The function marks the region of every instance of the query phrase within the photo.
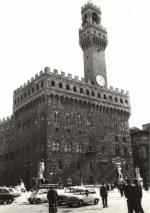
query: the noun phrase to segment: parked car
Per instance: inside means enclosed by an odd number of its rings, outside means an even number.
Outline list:
[[[59,194],[58,201],[58,205],[66,204],[67,198],[68,197],[69,197],[74,193],[77,191],[82,189],[82,190],[86,189],[81,186],[73,186],[71,187],[67,187],[62,191],[59,193],[57,194]]]
[[[10,188],[4,187],[0,187],[0,203],[5,203],[5,202],[9,204],[11,204],[13,201],[15,197],[13,193],[8,189]]]
[[[31,204],[35,203],[40,204],[41,203],[48,202],[47,197],[47,191],[49,190],[45,189],[40,189],[37,191],[32,192],[29,198],[28,199],[29,203]]]
[[[95,189],[88,189],[84,188],[86,189],[81,189],[77,190],[72,194],[69,196],[67,196],[65,201],[68,206],[78,205],[80,207],[87,204],[93,204],[97,205],[99,201],[99,197],[96,193]]]
[[[14,196],[16,198],[20,196],[21,196],[21,192],[11,187],[9,187],[9,190]]]

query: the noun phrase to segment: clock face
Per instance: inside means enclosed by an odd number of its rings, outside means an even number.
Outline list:
[[[99,86],[105,86],[105,78],[101,75],[97,75],[96,77],[96,81]]]

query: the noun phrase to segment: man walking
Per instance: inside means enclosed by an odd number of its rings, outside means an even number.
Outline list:
[[[127,200],[128,213],[133,213],[134,209],[136,213],[138,213],[136,209],[136,204],[134,196],[134,189],[132,185],[131,186],[131,181],[129,179],[125,182],[127,182],[127,185],[125,185],[124,190],[125,198],[126,196]]]
[[[141,202],[142,198],[142,189],[140,185],[138,184],[138,180],[137,179],[133,179],[134,189],[134,196],[136,200],[136,207],[138,211],[136,212],[144,213],[144,210],[143,210]]]
[[[50,187],[50,189],[47,194],[47,198],[49,203],[49,213],[52,213],[57,212],[57,208],[58,194],[56,190],[52,187]]]
[[[103,208],[108,207],[107,202],[107,195],[108,197],[107,188],[106,186],[103,182],[102,185],[100,188],[100,195],[102,199]]]

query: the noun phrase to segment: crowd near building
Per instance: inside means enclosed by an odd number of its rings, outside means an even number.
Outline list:
[[[37,74],[22,86],[16,89],[13,93],[13,114],[8,118],[1,120],[0,125],[0,185],[5,184],[17,184],[22,179],[26,184],[30,184],[33,178],[37,178],[38,172],[38,164],[42,158],[45,165],[44,175],[45,179],[51,183],[57,183],[60,181],[65,185],[69,177],[72,184],[79,184],[82,182],[86,184],[92,184],[104,181],[112,182],[116,181],[116,168],[117,162],[113,159],[119,159],[122,170],[122,174],[124,178],[133,177],[132,151],[129,126],[128,122],[130,115],[130,106],[129,93],[112,87],[108,87],[106,66],[105,63],[105,51],[108,42],[106,29],[101,24],[101,10],[90,1],[81,8],[82,23],[79,32],[79,42],[83,51],[84,65],[84,78],[80,79],[77,76],[73,77],[57,70],[52,71],[49,67],[45,67],[44,70]],[[135,131],[131,136],[137,135]]]

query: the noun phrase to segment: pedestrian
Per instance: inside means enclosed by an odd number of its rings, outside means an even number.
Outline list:
[[[49,213],[52,213],[57,212],[57,208],[58,194],[56,190],[52,187],[51,186],[47,194],[47,198],[49,203]]]
[[[144,213],[144,211],[142,207],[141,200],[142,202],[142,189],[140,185],[138,184],[138,180],[137,179],[133,179],[134,189],[134,196],[136,200],[136,207],[139,213]]]
[[[120,192],[121,197],[125,196],[124,195],[124,187],[122,183],[118,185],[118,188]]]
[[[108,196],[106,184],[102,183],[102,186],[100,188],[100,195],[102,199],[103,208],[108,207],[107,202],[107,196]]]
[[[127,199],[127,201],[128,213],[133,213],[134,210],[136,212],[134,213],[139,213],[138,209],[137,208],[137,200],[135,194],[134,186],[131,184],[131,180],[127,179],[127,185],[124,186],[124,192],[125,196]]]

